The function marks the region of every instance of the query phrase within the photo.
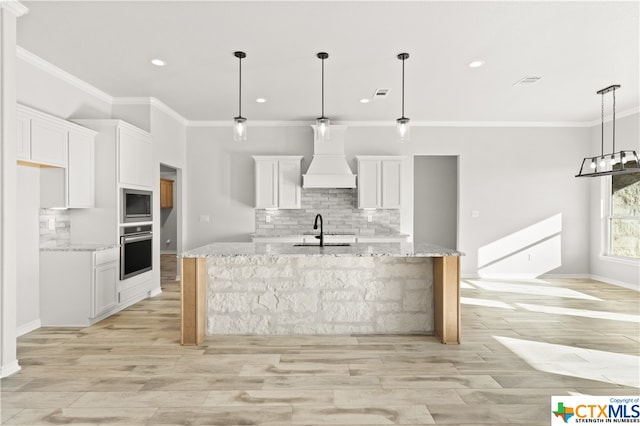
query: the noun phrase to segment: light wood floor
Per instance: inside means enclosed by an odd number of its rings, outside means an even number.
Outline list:
[[[163,255],[163,295],[142,302],[94,326],[82,329],[42,328],[19,338],[18,348],[21,371],[1,381],[1,423],[26,425],[95,424],[249,425],[254,424],[287,425],[443,424],[454,425],[550,425],[550,396],[576,394],[611,395],[638,395],[640,378],[639,293],[588,280],[514,281],[467,280],[463,282],[463,345],[443,346],[430,336],[370,336],[208,337],[202,347],[179,346],[179,285],[174,279],[173,256]]]

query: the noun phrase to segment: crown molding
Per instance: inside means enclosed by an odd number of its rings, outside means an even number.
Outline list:
[[[640,106],[638,106],[627,110],[626,110],[616,114],[616,120],[622,118],[630,116],[636,114],[640,113]],[[590,128],[591,127],[597,126],[601,124],[601,119],[597,119],[588,123]],[[608,115],[604,117],[604,122],[609,122],[613,120],[613,116],[612,115]]]
[[[101,100],[111,105],[113,102],[113,97],[88,83],[69,73],[34,54],[19,46],[16,46],[16,54],[18,58],[60,79],[85,92],[96,97]]]
[[[17,17],[20,17],[28,13],[28,8],[16,0],[0,0],[0,8],[5,9]]]
[[[154,97],[117,97],[113,99],[112,105],[148,105],[154,107],[170,116],[182,124],[182,125],[186,126],[190,123],[187,119],[160,100]]]

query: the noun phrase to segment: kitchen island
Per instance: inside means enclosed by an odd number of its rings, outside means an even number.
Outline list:
[[[444,343],[460,343],[459,279],[459,251],[428,244],[400,243],[383,243],[317,246],[282,243],[213,243],[181,254],[182,270],[181,291],[182,307],[181,342],[185,345],[198,345],[206,335],[229,334],[253,335],[288,334],[434,334]]]

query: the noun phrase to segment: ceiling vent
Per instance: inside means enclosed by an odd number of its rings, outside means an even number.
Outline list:
[[[528,76],[521,79],[512,85],[515,87],[526,87],[534,85],[542,79],[542,77],[530,76]]]
[[[379,88],[375,90],[373,97],[374,100],[383,99],[384,99],[388,96],[390,89],[386,88]]]

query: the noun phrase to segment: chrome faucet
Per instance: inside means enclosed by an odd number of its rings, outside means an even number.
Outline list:
[[[316,230],[318,229],[318,219],[320,219],[320,234],[319,236],[315,236],[315,238],[320,240],[320,244],[318,244],[322,247],[324,246],[324,242],[323,223],[323,219],[321,215],[322,214],[317,214],[315,218],[313,229]]]

